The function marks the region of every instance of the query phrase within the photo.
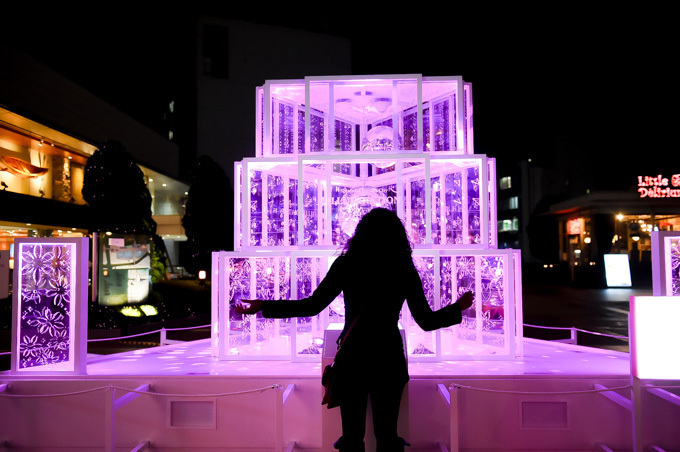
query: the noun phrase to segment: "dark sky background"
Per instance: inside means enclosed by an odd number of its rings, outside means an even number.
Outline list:
[[[168,97],[181,85],[184,61],[176,58],[177,53],[195,34],[187,25],[187,17],[200,10],[206,14],[348,37],[352,42],[353,74],[386,74],[461,75],[473,85],[476,152],[496,157],[531,158],[543,165],[562,165],[565,159],[583,172],[593,174],[593,188],[619,188],[631,183],[637,174],[680,172],[677,145],[673,137],[677,121],[678,98],[672,69],[678,54],[669,10],[606,8],[570,3],[568,8],[517,5],[469,7],[464,4],[447,2],[447,10],[430,3],[413,12],[414,5],[354,8],[344,5],[308,8],[315,17],[284,11],[235,11],[229,7],[179,6],[170,11],[139,11],[122,3],[97,3],[97,10],[72,12],[54,6],[41,10],[41,14],[16,13],[17,19],[3,29],[3,34],[55,69],[142,122],[150,125],[159,117]]]

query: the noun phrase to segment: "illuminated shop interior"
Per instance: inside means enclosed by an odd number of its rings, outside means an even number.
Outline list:
[[[652,248],[651,237],[653,231],[680,231],[680,214],[672,215],[634,215],[616,214],[616,228],[614,237],[612,238],[613,250],[618,253],[626,253],[631,256],[631,260],[646,261],[650,261]]]
[[[611,214],[611,233],[606,235],[611,242],[603,244],[599,248],[607,248],[611,254],[627,254],[632,262],[651,262],[652,242],[651,237],[653,231],[680,231],[680,214],[662,214],[658,215],[644,214]],[[595,241],[596,230],[591,217],[573,217],[561,223],[561,258],[563,262],[568,262],[576,266],[596,266],[601,252]]]
[[[0,108],[0,189],[12,198],[0,209],[0,250],[10,251],[10,268],[14,263],[14,250],[12,244],[15,238],[34,237],[82,237],[88,235],[87,216],[82,192],[85,166],[89,157],[98,149],[95,145],[49,127],[4,108]],[[152,200],[151,206],[153,217],[157,224],[157,232],[163,238],[174,265],[178,263],[177,243],[186,240],[181,221],[189,188],[187,184],[138,164],[144,175]]]

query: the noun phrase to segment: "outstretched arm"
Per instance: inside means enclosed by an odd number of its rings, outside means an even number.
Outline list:
[[[269,300],[243,300],[235,305],[235,312],[242,314],[255,314],[262,311],[264,317],[273,318],[305,317],[317,315],[319,313],[332,302],[342,290],[343,279],[344,275],[341,269],[341,258],[337,258],[319,285],[310,297],[299,300],[285,300],[281,301]]]
[[[454,303],[436,311],[431,310],[423,291],[422,282],[415,268],[411,276],[413,279],[410,283],[410,289],[407,296],[407,302],[412,315],[417,324],[425,331],[431,331],[460,323],[462,320],[462,311],[471,307],[474,300],[474,294],[469,291],[465,293]]]

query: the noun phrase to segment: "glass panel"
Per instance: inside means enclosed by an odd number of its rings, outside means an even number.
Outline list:
[[[408,230],[412,243],[417,244],[425,244],[427,236],[426,227],[427,217],[425,200],[427,195],[425,188],[425,179],[418,179],[416,180],[411,180],[407,187],[408,193],[407,203],[409,203],[410,209],[409,226]]]
[[[506,255],[494,254],[485,255],[463,255],[441,256],[440,261],[440,293],[442,306],[446,306],[454,302],[464,293],[468,291],[475,293],[475,304],[469,309],[463,312],[462,324],[441,330],[442,340],[442,355],[475,355],[496,354],[507,349],[507,334],[512,332],[506,331],[506,297],[508,280],[506,276]]]
[[[269,246],[279,246],[284,245],[284,227],[287,210],[285,208],[284,183],[284,178],[280,176],[267,175],[267,239],[266,244]]]
[[[275,130],[278,130],[278,140],[275,153],[280,154],[292,154],[295,150],[294,146],[295,132],[295,107],[281,103],[278,103],[278,112],[275,125]]]
[[[440,181],[440,177],[431,177],[431,210],[432,214],[431,218],[432,226],[432,241],[434,244],[438,244],[442,243],[441,236],[441,224],[440,220],[442,217],[442,208],[441,204],[442,200],[442,185]]]
[[[446,193],[445,197],[446,233],[446,245],[462,244],[464,240],[463,232],[462,175],[460,171],[455,173],[450,173],[445,176],[445,187]]]
[[[321,190],[321,184],[317,181],[311,181],[305,180],[303,188],[303,208],[304,212],[303,223],[303,245],[320,245],[323,234],[323,216],[320,210],[323,208],[319,191]]]
[[[409,314],[407,315],[401,315],[407,325],[405,325],[408,355],[420,357],[426,356],[435,357],[437,352],[436,345],[436,331],[427,332],[421,329]],[[425,296],[431,309],[436,310],[435,276],[434,267],[434,257],[430,256],[414,256],[413,260],[422,281]]]
[[[353,130],[354,128],[352,124],[342,121],[335,119],[335,151],[354,151],[354,137]]]
[[[228,354],[241,356],[256,355],[262,355],[273,356],[290,354],[290,339],[292,320],[267,319],[259,315],[241,315],[235,312],[233,308],[236,303],[244,299],[285,300],[290,298],[290,258],[284,257],[258,258],[250,257],[228,259],[229,321],[229,331]]]
[[[457,290],[455,293],[460,294],[470,291],[475,292],[476,265],[474,256],[454,256],[452,259],[452,272],[453,278],[452,282]],[[458,330],[460,339],[474,342],[477,338],[477,311],[474,306],[463,313],[462,321]]]
[[[483,256],[479,259],[481,278],[482,300],[482,313],[481,317],[483,336],[483,343],[499,347],[505,347],[504,321],[506,317],[504,310],[505,295],[504,297],[505,275],[504,260],[503,256]]]
[[[449,101],[445,100],[434,105],[434,113],[432,125],[433,125],[434,145],[434,151],[446,151],[450,150],[450,138],[449,133],[450,129],[449,106]]]
[[[296,179],[289,179],[288,191],[289,201],[289,207],[287,211],[289,213],[288,226],[289,237],[288,244],[294,247],[298,242],[298,183]]]
[[[422,84],[424,123],[425,133],[427,133],[428,123],[425,113],[426,107],[430,112],[431,118],[430,122],[432,141],[426,141],[428,150],[437,152],[444,151],[457,151],[456,136],[457,136],[456,123],[456,101],[458,93],[458,81],[454,80],[425,80]]]
[[[321,152],[325,150],[325,123],[323,113],[316,111],[312,111],[310,115],[310,152]]]
[[[305,152],[305,112],[304,108],[299,108],[297,114],[298,118],[297,137],[297,151],[301,154]]]
[[[320,355],[323,347],[323,342],[324,332],[326,325],[323,321],[323,312],[315,316],[309,317],[296,317],[296,348],[295,353],[298,355]],[[318,257],[301,257],[296,259],[296,270],[297,298],[302,299],[310,296],[321,281],[322,269],[322,260]]]
[[[417,111],[413,110],[408,113],[404,114],[403,121],[403,148],[406,150],[417,150],[418,146],[417,121]]]
[[[467,169],[466,173],[467,177],[467,192],[468,230],[469,242],[464,243],[470,243],[477,244],[481,243],[481,226],[480,193],[480,180],[479,167],[475,166]]]
[[[249,211],[250,217],[249,229],[250,237],[247,247],[259,247],[263,246],[274,247],[293,245],[297,243],[298,215],[297,196],[297,161],[281,160],[274,162],[263,162],[259,161],[249,163],[248,193],[250,197]]]

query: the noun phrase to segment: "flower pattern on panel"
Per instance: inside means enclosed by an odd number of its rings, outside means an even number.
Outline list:
[[[69,333],[71,294],[71,254],[69,246],[35,244],[22,247],[21,298],[24,308],[20,319],[21,338],[20,343],[20,369],[69,361]]]

